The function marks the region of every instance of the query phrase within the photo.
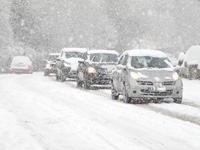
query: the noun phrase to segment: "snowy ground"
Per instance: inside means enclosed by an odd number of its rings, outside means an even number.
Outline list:
[[[86,91],[82,89],[77,89],[74,82],[70,81],[63,83],[55,81],[55,77],[45,77],[40,73],[35,73],[32,75],[0,75],[0,150],[90,150],[112,150],[116,149],[121,150],[179,150],[200,150],[200,81],[191,81],[184,79],[184,95],[183,104],[166,103],[141,105],[125,104],[121,101],[115,101],[110,99],[110,90],[106,89],[102,90],[94,90]]]

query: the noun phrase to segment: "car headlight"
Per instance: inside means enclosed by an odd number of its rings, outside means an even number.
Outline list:
[[[138,74],[134,72],[130,72],[130,76],[134,79],[137,80],[139,78]]]
[[[177,72],[174,72],[172,75],[172,77],[175,81],[179,79],[179,76]]]
[[[89,74],[94,73],[96,73],[96,69],[92,67],[88,67],[87,71]]]
[[[50,68],[52,66],[50,64],[46,64],[46,68]]]
[[[64,62],[64,66],[67,67],[71,67],[69,63]]]

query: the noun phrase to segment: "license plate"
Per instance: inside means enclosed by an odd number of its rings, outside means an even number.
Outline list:
[[[148,92],[155,91],[156,89],[152,87],[148,87]]]

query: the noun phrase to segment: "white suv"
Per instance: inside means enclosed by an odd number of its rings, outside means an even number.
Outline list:
[[[76,78],[77,74],[78,61],[82,61],[83,60],[83,56],[87,49],[83,48],[63,48],[60,53],[60,55],[57,60],[56,65],[57,69],[56,76],[56,80],[59,80],[59,78],[62,82],[66,80],[66,78]]]

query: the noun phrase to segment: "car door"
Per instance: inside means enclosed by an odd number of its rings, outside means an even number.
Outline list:
[[[118,66],[119,74],[119,81],[118,85],[119,89],[117,89],[121,92],[123,92],[124,83],[125,79],[125,71],[128,60],[128,54],[125,54],[121,63],[122,64]]]
[[[118,92],[119,90],[120,92],[120,86],[119,88],[120,84],[120,77],[122,68],[123,58],[124,60],[124,55],[122,55],[119,60],[115,70],[114,77],[114,85]]]
[[[84,79],[84,73],[86,69],[86,63],[87,57],[87,53],[84,53],[84,57],[83,60],[84,58],[83,62],[80,62],[78,66],[78,76],[81,81],[85,80]]]
[[[61,61],[63,53],[63,52],[62,50],[60,55],[57,59],[56,66],[57,70],[57,74],[60,75],[61,69]]]

